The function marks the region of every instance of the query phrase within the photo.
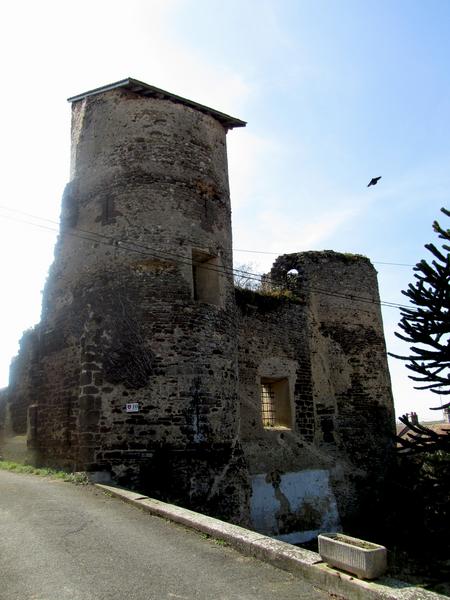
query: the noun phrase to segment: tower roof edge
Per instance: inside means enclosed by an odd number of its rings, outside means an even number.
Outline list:
[[[126,89],[142,96],[169,100],[173,102],[182,104],[211,116],[221,123],[227,129],[246,126],[246,122],[193,101],[129,77],[125,79],[93,89],[68,98],[68,102],[76,102],[87,97],[110,91],[119,88]]]

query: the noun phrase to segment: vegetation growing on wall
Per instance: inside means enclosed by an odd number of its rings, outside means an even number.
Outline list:
[[[256,309],[260,312],[264,313],[276,310],[290,302],[300,304],[303,302],[298,292],[298,274],[286,273],[283,278],[274,280],[270,275],[262,275],[255,272],[254,265],[250,264],[244,264],[237,267],[234,271],[235,294],[237,305],[246,312],[250,309]]]
[[[236,302],[239,308],[245,312],[249,310],[255,309],[262,313],[274,311],[289,303],[302,304],[302,300],[292,291],[288,289],[266,289],[252,290],[236,287],[235,290]]]

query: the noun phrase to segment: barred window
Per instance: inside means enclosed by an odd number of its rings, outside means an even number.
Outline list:
[[[275,408],[274,404],[275,396],[272,383],[261,383],[261,401],[262,419],[264,427],[270,427],[275,425]]]
[[[262,423],[265,428],[279,427],[292,428],[292,416],[289,383],[287,378],[277,379],[261,378],[260,387],[261,409]]]

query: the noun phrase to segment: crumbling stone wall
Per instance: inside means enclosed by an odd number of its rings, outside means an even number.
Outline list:
[[[332,491],[329,484],[329,470],[332,466],[331,458],[314,447],[315,422],[311,354],[311,334],[305,301],[299,296],[294,300],[285,297],[236,289],[239,312],[239,376],[241,411],[241,441],[252,487],[250,503],[250,521],[253,528],[288,541],[301,542],[312,538],[319,531],[337,529],[340,524]],[[276,380],[287,378],[292,402],[292,422],[290,426],[264,426],[262,415],[261,382],[264,378]]]
[[[259,293],[237,290],[240,313],[240,358],[241,433],[243,447],[253,484],[254,520],[267,528],[267,532],[299,542],[330,525],[352,524],[361,513],[362,502],[374,497],[381,484],[391,452],[394,417],[375,270],[366,258],[327,251],[284,255],[277,259],[270,274],[271,289]],[[261,381],[262,377],[289,378],[294,412],[291,427],[264,427],[261,411]],[[308,499],[298,496],[298,489],[309,485],[312,471],[319,495]],[[272,517],[268,517],[260,496],[272,497]]]
[[[345,471],[345,476],[336,486],[339,491],[337,497],[345,528],[363,532],[365,515],[370,514],[376,519],[386,479],[386,473],[393,456],[393,441],[395,418],[383,329],[376,272],[367,257],[327,252],[320,253],[310,252],[304,254],[297,263],[299,277],[310,290],[310,307],[314,333],[313,377],[315,393],[317,443],[329,453],[343,457],[352,467]]]
[[[39,335],[39,327],[25,331],[20,341],[18,354],[13,360],[10,367],[10,379],[8,388],[5,390],[4,407],[4,413],[9,410],[10,420],[10,434],[22,435],[27,433],[27,420],[28,408],[33,402],[34,389],[38,387],[39,367],[37,359],[37,355]]]

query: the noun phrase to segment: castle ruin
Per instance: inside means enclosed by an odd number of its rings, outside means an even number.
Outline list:
[[[375,271],[368,258],[325,251],[280,255],[265,281],[276,282],[276,290],[235,289],[233,279],[231,213],[225,134],[245,122],[130,78],[72,97],[71,177],[63,196],[59,239],[44,292],[41,322],[23,336],[20,352],[11,365],[10,386],[3,392],[0,412],[14,434],[26,434],[37,464],[89,471],[156,497],[229,520],[290,542],[306,541],[321,531],[348,527],[368,511],[382,485],[392,446],[394,415]]]

